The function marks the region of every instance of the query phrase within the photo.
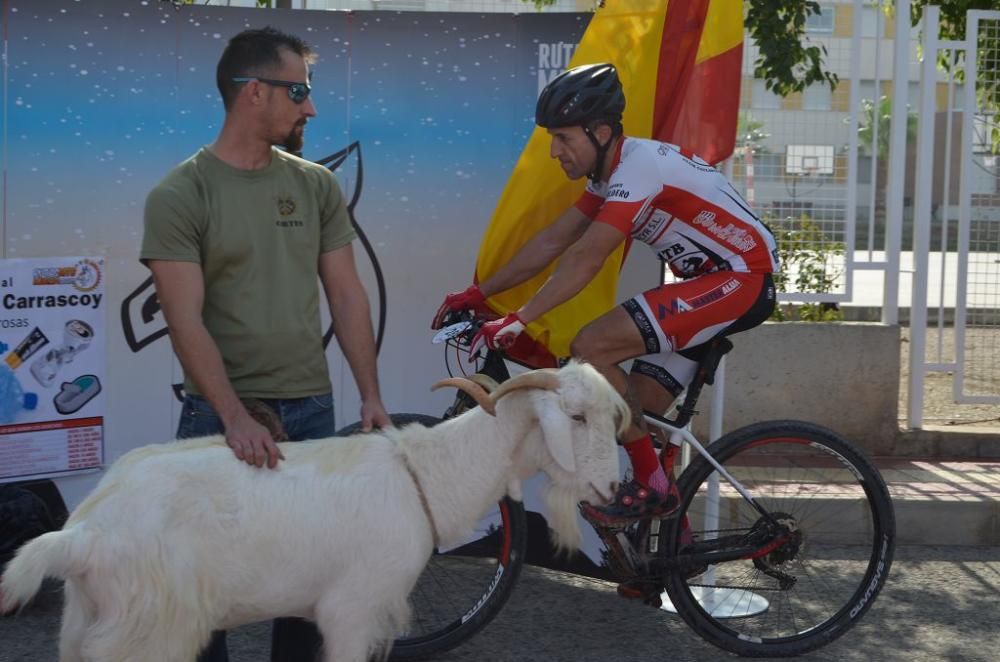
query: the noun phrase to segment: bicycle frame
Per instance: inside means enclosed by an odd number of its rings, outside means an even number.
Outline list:
[[[847,440],[821,426],[794,420],[760,421],[723,434],[721,409],[713,406],[709,423],[711,443],[702,443],[690,429],[702,386],[716,384],[715,396],[721,398],[724,378],[720,365],[733,342],[724,337],[712,339],[699,359],[695,376],[664,415],[643,411],[641,422],[655,433],[656,443],[670,443],[683,449],[683,468],[675,478],[680,504],[677,512],[660,519],[649,517],[624,526],[606,526],[583,515],[604,545],[603,565],[624,588],[623,596],[642,599],[646,604],[677,612],[703,639],[737,655],[797,655],[827,644],[850,628],[883,586],[892,555],[894,522],[891,499],[878,470]],[[837,525],[847,514],[839,500],[824,499],[822,490],[797,490],[798,482],[847,484],[845,494],[868,514],[854,539],[845,539]],[[488,388],[492,385],[469,372],[503,383],[519,362],[493,350],[475,356],[476,366],[461,373]],[[467,347],[473,320],[464,327],[442,330],[435,342],[447,341],[458,350]],[[809,464],[810,448],[838,457],[843,481],[827,477],[831,469],[821,459],[818,465]],[[451,417],[477,405],[473,398],[460,390],[444,417]],[[485,592],[472,612],[491,600],[495,579],[482,579]],[[849,580],[842,586],[823,579],[829,573]],[[520,542],[523,546],[526,526],[521,505]],[[722,479],[736,494],[719,494]],[[831,557],[848,562],[846,566],[828,567]],[[477,627],[446,642],[451,644],[474,633]],[[491,617],[506,598],[504,594],[482,622]],[[692,458],[691,449],[705,459]],[[748,619],[765,612],[764,619]],[[525,560],[516,558],[513,569]],[[766,473],[772,465],[777,474]]]
[[[644,411],[644,420],[648,423],[667,433],[669,437],[669,443],[680,446],[686,442],[712,465],[715,469],[732,487],[764,517],[771,523],[777,525],[777,523],[768,512],[758,504],[751,493],[715,459],[686,426],[680,427],[670,420]]]

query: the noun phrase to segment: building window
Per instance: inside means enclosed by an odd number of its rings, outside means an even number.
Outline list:
[[[865,6],[862,10],[862,37],[869,38],[878,38],[884,31],[884,24],[885,18],[879,7],[873,6]]]
[[[816,14],[808,14],[806,21],[806,31],[813,33],[833,33],[835,22],[835,8],[831,6],[820,5],[820,13]]]
[[[805,89],[803,93],[803,110],[826,111],[830,111],[832,107],[832,92],[828,84],[814,84]]]
[[[753,82],[752,93],[752,107],[756,109],[781,109],[782,105],[782,98],[767,89],[764,80],[755,79]]]

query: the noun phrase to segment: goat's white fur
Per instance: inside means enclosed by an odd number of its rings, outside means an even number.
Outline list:
[[[348,438],[281,444],[286,460],[275,470],[257,469],[236,460],[219,436],[140,448],[121,458],[70,518],[63,530],[42,535],[24,546],[10,564],[0,584],[0,612],[30,600],[46,575],[65,579],[66,601],[60,640],[61,662],[191,662],[212,631],[280,616],[298,616],[316,620],[324,636],[326,661],[362,662],[385,647],[406,625],[409,615],[408,596],[433,550],[432,534],[416,486],[404,463],[408,461],[423,490],[443,545],[460,540],[506,491],[520,492],[519,481],[542,469],[550,476],[550,523],[561,546],[579,546],[576,502],[610,495],[619,470],[614,438],[628,421],[628,409],[613,388],[590,366],[573,363],[559,371],[559,391],[517,390],[499,399],[495,418],[477,408],[429,429],[418,425]]]

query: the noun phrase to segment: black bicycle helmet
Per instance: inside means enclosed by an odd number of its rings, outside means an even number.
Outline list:
[[[596,120],[603,120],[615,126],[621,121],[625,106],[625,99],[616,68],[608,62],[574,67],[558,75],[549,82],[539,96],[536,107],[536,125],[549,129],[573,126],[584,126]]]

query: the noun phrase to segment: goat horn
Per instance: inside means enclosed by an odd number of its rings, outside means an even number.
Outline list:
[[[480,385],[489,393],[494,391],[498,388],[499,384],[497,381],[487,375],[480,373],[474,373],[468,378],[472,381]]]
[[[486,391],[481,385],[469,379],[458,377],[454,377],[441,380],[432,385],[431,390],[436,390],[443,387],[452,386],[457,388],[472,397],[482,409],[491,415],[495,417],[495,404]]]
[[[495,402],[512,391],[527,388],[536,388],[546,390],[556,390],[561,386],[555,369],[542,369],[521,374],[503,383],[494,391],[490,395],[491,400]]]

